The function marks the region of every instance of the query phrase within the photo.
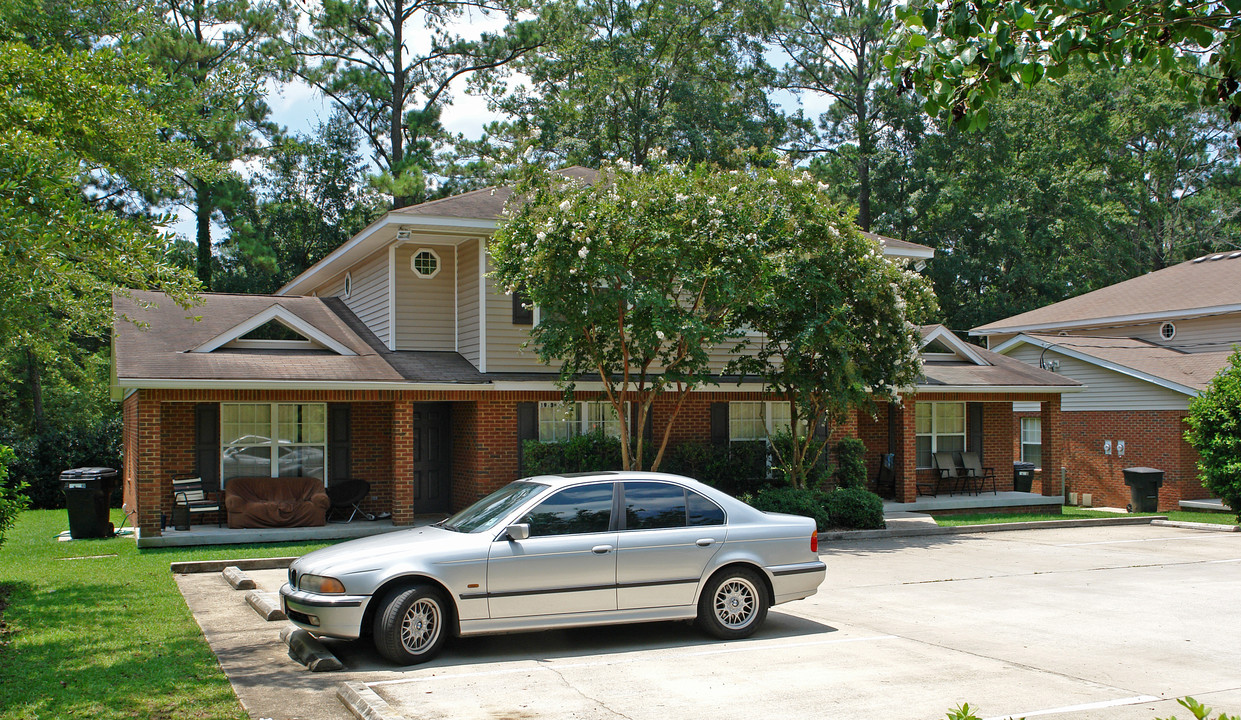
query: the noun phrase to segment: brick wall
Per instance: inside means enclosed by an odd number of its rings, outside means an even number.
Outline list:
[[[1059,493],[1059,466],[1065,467],[1069,492],[1091,493],[1093,506],[1124,507],[1130,502],[1130,488],[1124,484],[1122,469],[1130,467],[1151,467],[1165,471],[1164,484],[1159,493],[1159,510],[1176,510],[1180,500],[1210,497],[1209,491],[1202,487],[1197,468],[1197,452],[1183,439],[1185,411],[1098,411],[1062,413],[1062,422],[1066,452],[1062,463],[1054,466],[1045,461],[1044,470],[1035,477],[1047,474],[1046,494]],[[1020,417],[1035,417],[1037,413],[1014,413],[1013,427],[1019,427]],[[1116,442],[1125,440],[1126,449],[1124,457],[1117,455]],[[1112,440],[1112,455],[1104,454],[1104,440]]]
[[[365,480],[371,484],[371,490],[367,498],[362,504],[363,509],[371,513],[390,512],[393,497],[392,466],[392,445],[390,441],[392,416],[392,407],[390,403],[364,402],[352,404],[350,414],[352,446],[350,450],[350,477]]]

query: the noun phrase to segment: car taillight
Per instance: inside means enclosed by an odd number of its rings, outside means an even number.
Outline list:
[[[814,553],[818,554],[818,534],[817,530],[813,531],[812,532],[810,540],[810,550]]]

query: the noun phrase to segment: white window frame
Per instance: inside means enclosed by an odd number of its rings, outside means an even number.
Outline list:
[[[539,442],[544,443],[564,442],[578,436],[588,434],[601,425],[605,435],[620,438],[620,417],[611,422],[607,416],[614,410],[610,401],[601,401],[578,401],[568,404],[557,401],[539,401],[538,406],[537,425]],[[559,409],[567,415],[570,408],[574,417],[561,420],[544,420],[544,410]],[[551,437],[545,437],[544,426],[553,423],[563,425],[569,429],[568,435],[562,437],[556,432],[551,433]],[[629,403],[625,403],[625,412],[629,412]],[[595,413],[603,412],[603,420]],[[608,426],[615,422],[614,429]]]
[[[410,267],[412,272],[418,277],[424,279],[431,279],[437,276],[443,267],[443,262],[440,256],[434,249],[427,247],[422,247],[414,251],[410,257]],[[419,270],[417,266],[417,258],[424,253],[427,253],[433,257],[435,261],[435,270],[430,273],[425,273]]]
[[[220,453],[220,474],[222,486],[228,482],[224,477],[224,452],[230,448],[266,447],[271,449],[270,458],[269,477],[280,477],[279,472],[280,448],[308,447],[321,448],[323,456],[323,471],[325,484],[329,465],[328,450],[328,420],[326,403],[272,402],[274,403],[220,403],[220,427],[219,431]],[[229,442],[225,433],[225,407],[240,407],[242,406],[266,406],[270,407],[269,424],[269,432],[264,442],[249,442],[245,443]],[[280,440],[280,406],[317,406],[322,408],[323,416],[323,442],[285,442]]]
[[[1022,462],[1030,462],[1026,456],[1026,450],[1027,446],[1039,446],[1039,462],[1035,463],[1037,469],[1041,469],[1041,452],[1042,448],[1041,421],[1041,417],[1024,417],[1020,419],[1020,437],[1019,435],[1021,449],[1020,456]],[[1027,423],[1034,426],[1032,434],[1036,441],[1031,441],[1027,440]]]
[[[788,432],[791,424],[791,409],[788,401],[784,400],[776,401],[729,401],[729,442],[745,442],[768,441],[773,434],[782,431]],[[760,406],[764,429],[764,435],[760,437],[739,437],[734,434],[734,422],[737,418],[734,409],[740,406],[749,408]]]
[[[960,437],[962,448],[967,448],[969,421],[965,402],[925,402],[915,404],[915,455],[916,457],[917,439],[923,437],[931,437],[931,447],[930,451],[932,458],[938,450],[939,437]],[[951,432],[941,431],[938,426],[940,421],[937,410],[939,406],[948,406],[951,405],[961,407],[962,432]],[[921,433],[916,431],[917,413],[924,407],[928,407],[931,421],[931,429],[929,433]],[[928,469],[933,467],[933,459],[932,464],[924,466],[918,464],[917,469]]]

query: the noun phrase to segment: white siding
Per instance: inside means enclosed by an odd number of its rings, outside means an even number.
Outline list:
[[[344,283],[345,273],[341,273],[314,291],[320,297],[340,297],[347,307],[385,344],[389,344],[388,267],[388,249],[384,247],[350,269],[352,276],[352,292],[349,298],[344,298]]]
[[[456,313],[454,289],[456,277],[454,246],[415,242],[397,246],[394,254],[395,282],[396,350],[451,351],[456,350]],[[411,257],[421,249],[429,249],[438,255],[440,268],[433,278],[425,278],[418,275],[411,268]]]
[[[1187,352],[1211,352],[1228,350],[1233,343],[1241,343],[1241,312],[1223,315],[1177,320],[1171,320],[1176,328],[1175,336],[1170,340],[1164,340],[1160,334],[1163,321],[1106,328],[1073,330],[1069,333],[1073,335],[1112,337],[1131,337],[1174,348]]]
[[[458,351],[477,368],[480,364],[479,329],[479,281],[478,240],[468,240],[458,246],[456,251],[457,263],[457,306]]]
[[[1037,367],[1042,354],[1043,360],[1058,360],[1060,364],[1058,374],[1084,383],[1087,387],[1084,391],[1062,395],[1062,410],[1067,412],[1078,411],[1122,410],[1185,410],[1190,402],[1188,396],[1130,376],[1059,354],[1050,348],[1045,354],[1041,348],[1027,344],[1012,351],[1007,355]]]

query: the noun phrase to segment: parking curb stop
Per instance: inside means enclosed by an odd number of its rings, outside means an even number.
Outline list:
[[[405,720],[404,716],[395,713],[388,704],[376,693],[362,682],[348,682],[341,685],[337,690],[337,696],[350,712],[361,720]]]
[[[245,596],[246,602],[262,617],[268,621],[287,620],[286,616],[281,607],[279,599],[272,593],[268,593],[257,590],[248,590]]]
[[[343,664],[316,638],[308,632],[293,625],[286,625],[280,632],[280,638],[288,645],[290,658],[304,665],[312,672],[322,672],[339,670],[343,668]]]

